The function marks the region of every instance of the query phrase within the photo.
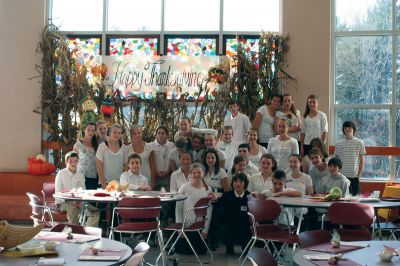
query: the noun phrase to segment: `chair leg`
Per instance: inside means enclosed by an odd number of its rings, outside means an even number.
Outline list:
[[[188,237],[185,233],[186,232],[182,232],[182,233],[184,236],[189,245],[195,256],[200,264],[201,266],[202,264],[202,262],[196,252],[193,246]]]
[[[113,233],[114,235],[114,231],[111,227],[110,230],[109,235],[109,239],[114,239]]]
[[[158,262],[162,255],[162,252],[165,252],[166,248],[167,248],[169,243],[170,243],[174,236],[177,232],[178,231],[173,231],[173,232],[167,241],[164,245],[164,246],[161,250],[161,251],[156,260],[156,264]],[[167,254],[168,256],[170,252],[175,245],[175,241],[174,243],[171,247]]]
[[[239,258],[239,264],[241,264],[241,260],[244,255],[247,254],[246,250],[247,250],[253,241],[255,241],[253,238],[253,236],[248,242],[247,244],[243,250]]]
[[[211,264],[213,260],[213,255],[207,244],[203,238],[200,232],[201,231],[197,231],[200,237],[207,249],[209,253],[211,258],[209,262],[209,264]]]
[[[242,266],[248,257],[249,252],[251,251],[255,244],[257,240],[257,239],[254,238],[254,240],[249,248],[247,253],[242,262],[240,265]]]

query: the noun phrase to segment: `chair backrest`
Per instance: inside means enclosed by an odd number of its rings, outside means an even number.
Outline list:
[[[260,266],[277,266],[277,263],[273,256],[265,249],[263,248],[252,248],[248,255],[248,258],[250,258],[253,264],[253,265]]]
[[[282,211],[280,206],[276,201],[267,199],[265,200],[255,199],[257,200],[248,201],[248,208],[250,213],[254,216],[255,220],[256,223],[265,222],[269,222],[274,221],[278,219],[281,212]]]
[[[55,193],[55,182],[44,182],[42,186],[42,193],[44,201],[45,202],[54,202],[53,194]]]
[[[330,232],[326,230],[314,230],[312,231],[307,231],[299,233],[298,238],[299,236],[299,241],[302,248],[305,248],[313,246],[324,243],[330,242],[331,238],[331,232]]]
[[[160,214],[161,206],[161,202],[160,198],[156,197],[142,197],[138,198],[124,198],[119,201],[118,208],[118,212],[122,219],[154,218],[159,218]]]
[[[374,220],[375,213],[372,205],[359,203],[334,203],[328,208],[328,212],[327,214],[330,222],[334,225],[346,225],[357,226],[370,227]]]
[[[79,234],[95,236],[101,237],[102,235],[102,229],[100,228],[95,227],[83,226],[71,224],[60,223],[50,229],[50,232],[61,232],[63,231],[65,227],[70,227],[72,231],[72,233]]]
[[[125,266],[137,266],[142,265],[142,261],[144,256],[148,251],[150,248],[150,246],[145,242],[139,242],[133,250],[132,254],[133,254],[130,258],[125,264]]]
[[[203,197],[205,198],[200,198],[195,204],[193,210],[196,218],[199,218],[207,216],[207,210],[210,205],[210,200],[212,200],[208,197]]]

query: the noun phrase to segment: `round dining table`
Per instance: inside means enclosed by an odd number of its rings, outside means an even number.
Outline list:
[[[129,259],[132,254],[132,249],[127,245],[118,241],[113,240],[105,238],[102,238],[96,241],[87,242],[79,244],[77,243],[58,243],[56,249],[58,255],[52,255],[47,258],[65,258],[65,265],[70,266],[92,266],[94,265],[99,266],[118,265],[122,265]],[[79,255],[88,248],[94,246],[103,249],[122,250],[126,250],[126,253],[121,257],[119,261],[82,261],[78,260]],[[0,253],[0,266],[26,266],[30,265],[34,266],[39,259],[39,257],[10,257],[4,256],[4,253]]]
[[[377,265],[400,265],[400,260],[399,256],[395,256],[392,258],[392,262],[381,262],[378,253],[384,249],[384,244],[395,249],[400,249],[400,242],[396,241],[357,241],[357,243],[367,243],[370,245],[368,247],[362,248],[347,252],[341,254],[344,256],[342,257],[351,260],[361,265],[366,265],[370,266]],[[301,249],[295,254],[293,258],[294,262],[298,265],[305,266],[314,266],[317,264],[303,257],[306,255],[316,255],[327,254],[321,252],[313,251],[306,249]]]
[[[351,198],[345,199],[338,201],[326,201],[313,197],[305,196],[303,197],[273,197],[269,198],[276,201],[280,205],[284,207],[289,207],[300,208],[299,222],[297,228],[297,235],[300,231],[301,222],[304,214],[304,208],[321,208],[325,209],[329,208],[332,203],[337,202],[341,202],[352,203],[356,204],[359,203],[370,204],[374,208],[376,217],[379,209],[385,209],[396,208],[400,207],[400,201],[386,201],[378,199],[364,198]],[[380,228],[380,224],[381,223],[377,222],[377,229],[378,235],[382,240],[382,234]]]

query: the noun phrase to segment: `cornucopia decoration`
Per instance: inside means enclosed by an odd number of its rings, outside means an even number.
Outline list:
[[[105,189],[106,192],[111,192],[116,191],[120,192],[125,191],[128,189],[129,185],[128,183],[124,185],[121,185],[118,181],[114,180],[112,180],[107,186]]]
[[[24,227],[12,225],[7,222],[8,221],[2,220],[4,221],[0,221],[0,246],[6,249],[12,248],[18,245],[26,242],[30,240],[40,232],[45,226],[43,223],[35,227]]]

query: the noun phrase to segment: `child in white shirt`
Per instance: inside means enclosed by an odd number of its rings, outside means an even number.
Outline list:
[[[131,154],[128,158],[128,165],[129,169],[121,175],[120,180],[121,185],[129,184],[129,189],[132,190],[138,190],[147,191],[151,190],[151,187],[149,186],[147,177],[143,176],[140,172],[141,163],[141,159],[140,155],[136,154]]]

